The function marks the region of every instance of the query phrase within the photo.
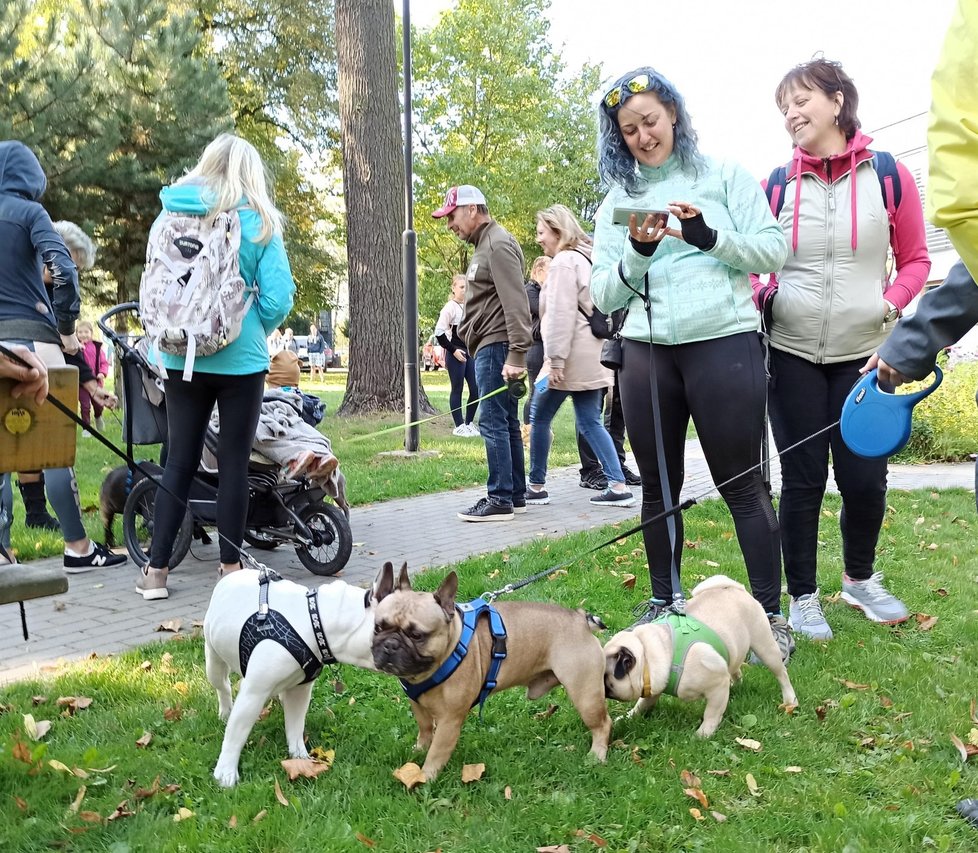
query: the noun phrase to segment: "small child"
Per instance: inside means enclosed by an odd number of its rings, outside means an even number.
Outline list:
[[[90,321],[80,321],[76,327],[76,334],[81,345],[83,357],[95,375],[99,387],[103,387],[105,377],[108,372],[108,362],[104,349],[103,342],[94,339],[94,327]],[[104,430],[104,422],[102,417],[103,406],[94,400],[86,388],[79,387],[79,399],[82,421],[87,425],[91,425],[91,410],[94,410],[96,429],[100,431]],[[88,436],[89,432],[83,432],[83,436]]]

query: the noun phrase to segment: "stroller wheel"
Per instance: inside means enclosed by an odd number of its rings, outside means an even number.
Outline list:
[[[148,564],[153,532],[153,522],[157,484],[148,478],[140,481],[134,486],[127,499],[123,512],[123,534],[128,553],[135,563],[141,567]],[[174,539],[169,567],[171,570],[181,562],[189,551],[193,529],[193,518],[188,508]]]
[[[297,514],[313,535],[314,541],[310,546],[296,545],[296,553],[301,563],[314,574],[328,576],[336,574],[347,564],[352,553],[352,531],[344,514],[338,507],[323,500],[306,505]]]

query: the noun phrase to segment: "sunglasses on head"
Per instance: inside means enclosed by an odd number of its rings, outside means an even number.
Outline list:
[[[648,73],[640,73],[613,88],[604,96],[603,101],[604,106],[609,109],[614,109],[620,105],[625,92],[636,94],[649,90],[652,86],[652,81]]]

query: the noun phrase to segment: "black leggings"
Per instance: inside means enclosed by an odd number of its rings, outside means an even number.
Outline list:
[[[168,567],[176,533],[186,510],[185,504],[200,460],[206,430],[215,402],[221,419],[218,444],[219,484],[217,500],[217,524],[220,537],[220,561],[226,565],[240,562],[239,548],[243,539],[249,501],[248,462],[256,432],[263,394],[265,372],[242,375],[229,375],[195,372],[190,382],[183,381],[178,372],[174,370],[165,382],[168,429],[167,457],[162,482],[166,489],[157,489],[149,566],[159,568]]]
[[[475,417],[478,405],[477,401],[479,396],[475,375],[475,368],[474,359],[467,354],[465,362],[458,361],[452,352],[445,350],[445,364],[450,379],[451,387],[449,401],[454,422],[456,427],[464,423],[471,424]],[[463,418],[462,403],[463,387],[466,383],[468,387],[468,399]]]
[[[654,358],[666,465],[673,504],[678,504],[685,473],[684,460],[687,427],[691,416],[714,482],[720,484],[760,463],[766,390],[762,351],[758,335],[754,332],[680,345],[654,345]],[[719,489],[731,513],[754,595],[768,613],[780,613],[781,570],[778,522],[759,467]],[[664,511],[664,505],[656,447],[650,384],[649,344],[626,339],[623,348],[623,364],[619,377],[626,428],[643,483],[642,520],[646,520]],[[670,547],[667,523],[664,519],[643,531],[654,597],[672,601]],[[682,513],[676,513],[675,561],[678,569],[684,543]]]

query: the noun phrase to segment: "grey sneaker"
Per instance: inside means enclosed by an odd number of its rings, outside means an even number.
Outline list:
[[[525,496],[526,504],[531,505],[546,505],[550,503],[550,497],[547,491],[542,487],[538,489],[531,487],[526,490]]]
[[[794,632],[799,633],[813,640],[826,641],[833,639],[833,633],[825,618],[819,598],[819,589],[813,593],[790,598],[789,613],[789,625]]]
[[[782,614],[768,614],[768,618],[773,636],[779,648],[784,663],[787,664],[791,655],[795,649],[795,643],[792,634],[792,630],[788,622]]]
[[[147,566],[140,570],[137,580],[135,591],[147,601],[158,600],[168,599],[168,590],[166,586],[168,573],[168,569],[155,569]]]
[[[909,619],[910,614],[904,603],[887,590],[883,584],[883,574],[877,571],[868,580],[855,580],[843,573],[841,598],[850,605],[859,609],[872,621],[888,625],[899,624]]]
[[[590,498],[589,503],[593,505],[612,507],[632,507],[635,503],[635,499],[633,495],[630,491],[616,491],[609,487],[599,494]]]
[[[667,604],[664,600],[652,598],[647,601],[639,603],[633,610],[633,615],[638,617],[628,630],[632,630],[641,625],[648,624],[656,620],[666,612]]]

